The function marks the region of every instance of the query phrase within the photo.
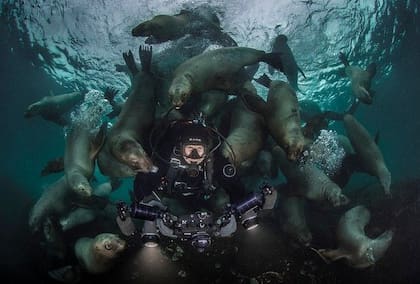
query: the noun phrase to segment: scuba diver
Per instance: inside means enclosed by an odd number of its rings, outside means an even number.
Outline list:
[[[231,163],[217,151],[222,143],[223,136],[214,128],[207,126],[205,121],[201,115],[194,119],[188,120],[179,120],[158,124],[153,129],[150,138],[151,156],[157,170],[150,173],[138,173],[134,182],[134,195],[131,206],[121,203],[117,205],[119,212],[117,221],[123,234],[127,236],[139,234],[132,223],[131,217],[144,220],[141,238],[146,246],[154,246],[159,240],[159,234],[172,238],[179,238],[183,240],[191,240],[191,244],[200,252],[205,250],[211,243],[212,237],[229,237],[237,230],[237,219],[245,228],[249,229],[258,225],[257,213],[258,209],[270,209],[274,207],[276,196],[272,187],[266,184],[261,187],[261,191],[247,196],[244,186],[240,179],[235,166]],[[223,200],[223,190],[228,199],[224,206],[220,206]],[[221,214],[217,219],[214,213]],[[155,135],[157,128],[160,135]]]

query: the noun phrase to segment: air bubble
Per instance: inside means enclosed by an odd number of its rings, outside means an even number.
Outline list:
[[[323,129],[317,138],[304,153],[300,161],[300,165],[302,166],[309,163],[316,165],[319,169],[323,170],[325,174],[329,176],[333,176],[341,167],[345,154],[344,149],[340,145],[338,140],[338,136],[336,132],[332,130],[327,130]]]

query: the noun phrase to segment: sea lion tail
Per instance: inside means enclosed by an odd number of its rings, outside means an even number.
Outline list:
[[[275,68],[276,69],[281,70],[279,71],[284,72],[283,64],[281,58],[281,53],[279,52],[273,52],[269,53],[265,53],[261,59],[261,61],[266,63]]]
[[[272,80],[264,73],[263,75],[256,79],[254,79],[255,81],[263,86],[268,87],[266,88],[270,88],[270,85]]]

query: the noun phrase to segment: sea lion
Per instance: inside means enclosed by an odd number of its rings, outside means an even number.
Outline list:
[[[229,133],[226,138],[221,147],[221,151],[223,156],[230,160],[230,162],[238,168],[246,168],[250,161],[254,161],[264,144],[267,134],[262,116],[247,109],[242,100],[236,98],[230,103],[232,111],[230,114],[230,128]]]
[[[285,81],[270,81],[269,85],[270,87],[267,97],[267,103],[261,97],[245,94],[242,98],[246,101],[246,105],[252,110],[255,111],[263,116],[269,132],[279,146],[280,145],[286,151],[288,159],[292,160],[296,160],[302,152],[305,141],[301,126],[298,102],[295,91]]]
[[[64,171],[64,157],[58,157],[58,158],[48,161],[46,165],[44,167],[41,172],[41,176],[46,176],[52,173],[56,173]]]
[[[46,188],[45,188],[40,197],[34,205],[31,210],[29,216],[29,226],[32,231],[37,231],[46,218],[51,215],[60,216],[64,214],[69,211],[72,206],[71,200],[75,194],[70,188],[67,183],[66,177],[64,175],[55,182],[51,184]]]
[[[132,168],[125,164],[120,162],[110,153],[110,150],[105,143],[98,155],[97,160],[98,167],[101,173],[106,176],[118,178],[133,177],[137,174]]]
[[[150,172],[154,167],[152,161],[148,156],[142,145],[147,142],[147,135],[152,126],[155,114],[155,80],[150,72],[150,68],[152,53],[151,49],[144,48],[140,45],[139,52],[143,70],[139,71],[135,69],[135,65],[132,69],[134,73],[132,84],[131,91],[115,123],[110,130],[105,146],[108,147],[110,152],[118,161],[127,165],[135,171],[144,172]],[[133,66],[134,60],[130,50],[124,57],[128,66]]]
[[[172,107],[168,97],[168,91],[174,70],[185,61],[210,49],[222,47],[237,46],[237,43],[227,34],[222,31],[220,27],[220,23],[213,8],[206,5],[201,5],[191,10],[183,12],[184,16],[194,17],[194,21],[185,29],[178,27],[178,32],[183,30],[183,33],[177,35],[182,37],[172,40],[165,48],[154,54],[151,69],[157,81],[156,88],[157,99],[159,103],[157,107],[156,114],[159,119]],[[158,38],[161,40],[166,37],[159,35],[159,31],[154,31],[143,26],[147,34],[151,36],[145,42],[151,44]],[[161,25],[165,35],[166,28],[161,21],[154,23]],[[172,25],[166,29],[170,30],[174,27]],[[200,28],[195,28],[198,24]]]
[[[94,203],[98,203],[91,206],[87,205],[82,208],[80,207],[76,208],[67,214],[59,217],[59,221],[62,230],[66,231],[75,227],[79,225],[87,223],[92,221],[97,218],[97,216],[104,213],[104,205],[99,205],[99,203],[108,203],[108,198],[113,188],[112,183],[109,181],[99,184],[94,190],[94,196],[100,197],[103,199],[99,202]],[[93,208],[98,205],[101,208]]]
[[[272,52],[279,53],[283,66],[283,73],[285,74],[290,85],[297,91],[299,90],[297,80],[298,82],[298,70],[302,74],[305,79],[306,77],[302,70],[297,64],[293,54],[290,48],[287,43],[288,39],[286,35],[280,34],[274,40],[272,44]],[[274,69],[269,66],[269,70],[270,74],[274,74]]]
[[[75,244],[74,249],[75,254],[81,266],[88,272],[92,274],[98,274],[106,272],[115,262],[118,257],[124,250],[126,246],[126,242],[118,237],[117,235],[108,233],[102,233],[93,238],[86,238],[86,237],[78,239]]]
[[[180,108],[188,100],[191,95],[214,89],[229,91],[236,90],[240,90],[244,83],[248,78],[243,67],[254,64],[261,61],[271,65],[276,68],[282,70],[282,64],[278,54],[272,53],[265,53],[264,51],[245,47],[226,47],[204,52],[187,60],[177,67],[173,74],[173,78],[168,91],[169,99],[173,106]]]
[[[376,73],[376,64],[374,63],[369,64],[366,70],[364,70],[358,66],[351,66],[348,61],[344,53],[340,52],[339,54],[339,58],[345,67],[345,71],[346,75],[350,78],[351,82],[351,87],[354,97],[366,104],[371,104],[373,99],[373,91],[369,88],[371,88],[371,82]]]
[[[303,174],[304,184],[299,186],[297,190],[300,195],[310,200],[320,201],[324,200],[330,203],[334,207],[342,206],[348,204],[350,200],[342,192],[341,188],[335,183],[321,170],[313,164],[306,164],[300,168]]]
[[[221,41],[223,46],[237,46],[236,42],[227,34],[223,32],[220,26],[220,21],[213,9],[206,5],[202,5],[190,10],[181,10],[179,14],[173,15],[158,15],[149,20],[143,22],[132,29],[132,35],[136,37],[148,37],[145,41],[146,44],[153,44],[162,43],[171,40],[176,40],[186,35],[192,35],[198,40],[205,38],[218,39],[216,40]]]
[[[322,249],[318,251],[322,257],[333,261],[344,258],[350,266],[357,268],[366,268],[373,265],[384,255],[391,243],[393,235],[391,230],[386,231],[374,239],[369,238],[365,233],[364,228],[369,223],[370,217],[370,212],[363,206],[359,205],[347,211],[340,219],[337,229],[338,249]]]
[[[285,176],[289,185],[291,185],[286,189],[290,189],[289,195],[298,195],[313,201],[325,201],[329,203],[334,207],[342,206],[348,203],[349,199],[341,192],[341,188],[339,186],[329,179],[329,177],[312,163],[306,163],[302,165],[289,161],[286,157],[284,150],[278,146],[274,146],[272,150],[273,157],[277,161],[282,172]]]
[[[304,204],[305,200],[299,197],[288,196],[280,199],[280,203],[279,207],[285,216],[284,222],[281,229],[293,239],[297,241],[304,246],[309,246],[312,240],[312,235],[307,225],[306,220],[304,209]]]
[[[132,36],[139,37],[148,37],[145,42],[146,44],[159,43],[165,42],[165,41],[177,39],[183,36],[187,33],[187,29],[190,21],[189,18],[189,13],[186,11],[181,11],[179,14],[171,16],[172,15],[158,15],[154,17],[150,20],[145,21],[133,28],[131,32]]]
[[[360,162],[360,164],[364,171],[373,176],[377,177],[384,190],[387,195],[391,194],[390,188],[391,182],[391,174],[386,165],[382,154],[379,148],[365,127],[351,114],[346,114],[344,117],[344,126],[348,137]]]
[[[80,92],[73,92],[57,95],[44,96],[41,100],[34,103],[28,106],[24,113],[24,118],[30,118],[39,115],[46,120],[51,121],[61,126],[67,125],[68,121],[65,116],[73,107],[80,103],[84,100],[84,95]]]
[[[228,100],[228,95],[226,92],[215,90],[211,90],[201,94],[200,102],[198,104],[197,108],[199,112],[203,114],[204,118],[205,116],[207,120],[210,120],[215,117],[227,102]]]
[[[94,195],[88,196],[90,197],[81,196],[74,192],[68,184],[66,177],[64,175],[53,183],[47,186],[43,191],[41,195],[32,208],[30,212],[28,221],[30,229],[34,232],[38,230],[48,216],[53,216],[58,219],[68,215],[74,207],[105,207],[106,205],[103,198]]]
[[[96,156],[100,150],[105,140],[106,124],[104,124],[94,138],[90,130],[86,125],[76,123],[71,126],[68,134],[66,140],[64,159],[64,171],[68,184],[73,191],[82,196],[90,196],[92,193],[92,189],[89,181],[90,181],[94,171]]]

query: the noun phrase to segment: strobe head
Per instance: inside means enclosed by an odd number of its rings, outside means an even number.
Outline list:
[[[155,221],[147,221],[147,219],[144,223],[141,236],[141,239],[145,247],[152,248],[158,246],[158,245],[160,241],[160,236],[159,236],[157,227]]]
[[[193,236],[192,239],[191,243],[194,248],[199,252],[201,253],[205,251],[211,244],[211,238],[208,233],[204,232],[199,232]]]
[[[259,224],[259,219],[257,215],[257,211],[252,209],[250,210],[241,215],[241,223],[243,227],[247,230],[251,230],[256,228]]]

